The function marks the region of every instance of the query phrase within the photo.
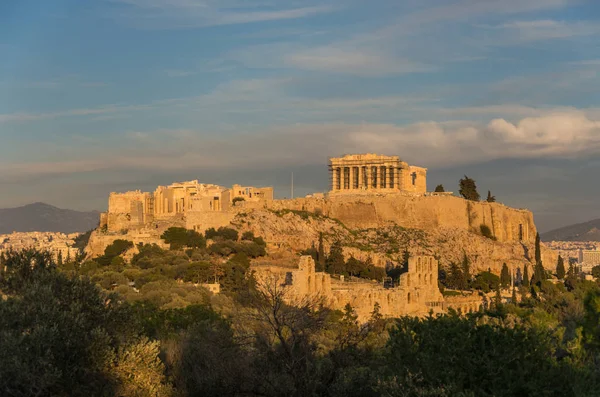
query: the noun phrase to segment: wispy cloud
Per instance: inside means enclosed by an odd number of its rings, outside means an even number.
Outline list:
[[[221,1],[213,0],[202,1],[190,0],[108,0],[114,3],[119,3],[127,7],[116,15],[117,19],[130,23],[137,27],[149,29],[164,29],[195,28],[211,26],[242,24],[303,18],[331,11],[333,7],[316,3],[296,8],[290,7],[284,2],[245,1],[225,0]]]
[[[592,36],[600,34],[600,27],[596,22],[574,21],[562,21],[545,19],[543,20],[520,20],[508,22],[491,28],[500,32],[498,37],[492,38],[492,42],[503,45],[507,45],[537,41],[559,39],[564,39],[585,36]]]
[[[167,70],[165,72],[168,77],[172,77],[176,78],[181,77],[185,77],[193,75],[197,73],[197,72],[189,70]]]
[[[344,73],[368,76],[376,76],[394,74],[400,74],[422,72],[430,72],[436,69],[432,66],[393,56],[393,55],[375,51],[362,50],[352,50],[333,47],[322,47],[285,55],[284,60],[285,64],[301,69],[322,71]]]

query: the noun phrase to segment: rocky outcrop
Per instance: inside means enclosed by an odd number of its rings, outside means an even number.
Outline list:
[[[438,228],[453,228],[480,234],[482,225],[487,226],[498,241],[517,241],[534,242],[536,233],[536,229],[531,211],[511,208],[498,203],[475,202],[448,195],[412,195],[396,193],[392,194],[346,195],[327,198],[307,198],[291,200],[279,200],[269,203],[270,208],[277,210],[302,210],[320,213],[339,220],[348,227],[354,229],[375,228],[396,225],[408,228],[431,230]]]
[[[226,216],[217,218],[210,226],[231,226],[242,232],[249,231],[264,238],[268,245],[268,250],[270,258],[293,258],[302,251],[318,245],[319,235],[323,236],[325,252],[336,241],[342,241],[344,255],[362,260],[369,260],[376,266],[397,265],[402,264],[405,250],[411,255],[431,255],[437,258],[442,268],[448,268],[451,263],[461,263],[465,254],[469,258],[473,273],[489,269],[499,274],[504,262],[512,269],[522,268],[527,264],[532,265],[536,229],[531,212],[511,208],[495,203],[473,202],[450,196],[406,196],[399,194],[356,196],[350,195],[331,199],[313,198],[272,201],[268,209],[243,207],[231,209]],[[89,257],[101,255],[108,244],[120,237],[134,242],[161,243],[160,234],[170,226],[185,226],[185,219],[173,218],[172,220],[154,221],[145,227],[114,234],[97,231],[92,234],[87,251]],[[542,254],[545,267],[554,270],[558,258],[553,251],[544,249]],[[484,237],[479,227],[483,224],[488,226],[492,232],[492,236]]]
[[[346,259],[351,256],[364,261],[368,259],[376,266],[397,265],[402,263],[405,250],[409,252],[410,256],[425,255],[432,255],[439,259],[441,268],[448,268],[451,263],[461,263],[465,254],[471,263],[471,268],[474,273],[490,269],[499,275],[504,262],[511,268],[523,270],[525,264],[533,266],[534,242],[497,241],[463,229],[439,227],[426,230],[389,226],[357,230],[348,228],[337,220],[304,211],[280,210],[282,211],[255,210],[244,213],[240,213],[231,224],[242,231],[252,231],[255,235],[264,237],[269,245],[270,252],[283,251],[298,253],[318,244],[319,234],[323,234],[325,251],[328,252],[332,243],[340,240],[344,246],[343,252]],[[542,246],[542,259],[546,268],[554,270],[557,262],[557,254],[553,251]]]

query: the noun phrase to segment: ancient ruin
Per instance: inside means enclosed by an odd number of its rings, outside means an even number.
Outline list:
[[[100,228],[110,232],[118,232],[131,229],[139,229],[154,223],[158,226],[159,222],[174,222],[178,219],[184,222],[188,229],[205,229],[202,221],[219,218],[217,213],[229,212],[233,205],[239,201],[255,203],[266,203],[273,200],[273,187],[260,188],[235,185],[229,188],[211,184],[204,184],[194,180],[174,183],[168,186],[159,186],[153,193],[137,191],[133,191],[122,193],[111,193],[109,197],[108,211],[100,215]]]
[[[478,296],[460,296],[444,298],[438,288],[438,265],[460,262],[468,250],[474,271],[490,268],[499,273],[504,262],[516,269],[531,261],[536,231],[532,213],[528,210],[511,208],[499,203],[466,200],[448,193],[427,192],[426,169],[409,165],[398,157],[372,154],[354,154],[330,159],[331,191],[302,198],[278,200],[273,198],[273,189],[235,185],[230,188],[193,180],[159,187],[153,192],[132,191],[124,193],[111,193],[107,212],[101,215],[100,227],[92,233],[86,251],[89,257],[102,255],[106,247],[117,239],[127,239],[135,244],[133,250],[141,243],[169,247],[160,237],[167,228],[175,226],[203,232],[209,228],[230,227],[262,237],[266,242],[268,257],[264,262],[253,261],[252,269],[260,280],[275,279],[292,300],[317,296],[333,308],[342,309],[350,303],[361,319],[367,319],[377,302],[383,316],[422,315],[454,308],[463,312],[479,310],[483,300]],[[411,244],[407,271],[401,275],[399,284],[391,287],[381,281],[341,277],[315,271],[315,264],[311,257],[302,257],[298,267],[288,267],[296,262],[300,252],[314,246],[320,235],[325,235],[324,249],[329,250],[333,242],[342,240],[344,259],[352,257],[379,267],[387,267],[402,262],[399,240],[389,238],[403,230],[407,233],[423,232],[422,236],[405,239],[403,244]],[[545,263],[551,266],[557,261],[546,250],[542,252]],[[484,237],[482,229],[490,231]],[[210,288],[216,292],[217,283]]]
[[[301,256],[297,269],[291,269],[274,266],[261,267],[257,266],[252,268],[259,284],[268,288],[276,284],[281,286],[286,299],[292,303],[299,302],[309,299],[322,299],[325,304],[334,309],[343,310],[346,305],[350,304],[361,321],[367,320],[378,303],[381,316],[394,317],[404,315],[422,316],[431,313],[439,313],[446,309],[444,299],[438,288],[438,262],[433,256],[416,256],[409,259],[407,272],[401,274],[399,286],[385,286],[380,282],[359,279],[336,277],[324,272],[316,272],[313,258],[309,256]]]
[[[329,159],[329,169],[331,185],[331,194],[348,194],[381,192],[385,193],[402,192],[423,193],[427,192],[426,183],[427,168],[412,166],[400,160],[398,156],[388,156],[373,154],[351,154],[341,157]]]

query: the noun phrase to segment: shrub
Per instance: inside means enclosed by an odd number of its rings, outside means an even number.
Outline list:
[[[495,235],[494,237],[491,230],[488,225],[482,224],[481,223],[480,228],[481,235],[487,238],[491,239],[496,240]]]
[[[206,241],[204,237],[199,233],[193,230],[188,230],[184,228],[178,227],[171,227],[165,231],[161,237],[165,242],[170,244],[170,249],[175,250],[180,249],[184,247],[195,248],[202,248],[206,247]]]
[[[231,228],[225,227],[221,227],[217,230],[213,229],[215,228],[210,228],[206,230],[205,235],[206,239],[219,239],[237,241],[238,239],[238,234],[237,230]]]

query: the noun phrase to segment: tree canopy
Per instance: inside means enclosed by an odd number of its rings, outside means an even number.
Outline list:
[[[480,195],[477,190],[476,182],[472,179],[465,175],[459,182],[459,194],[464,198],[468,200],[475,201],[480,201]]]

